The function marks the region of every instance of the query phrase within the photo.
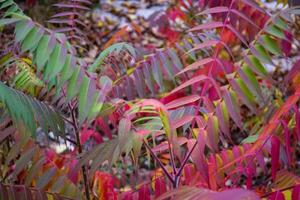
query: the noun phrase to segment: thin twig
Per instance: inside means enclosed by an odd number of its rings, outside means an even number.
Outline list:
[[[150,153],[153,157],[158,163],[164,172],[167,176],[168,178],[172,183],[173,184],[174,184],[174,180],[172,176],[170,174],[166,169],[159,159],[154,153],[151,148],[145,141],[145,139],[143,142],[145,146],[149,151]]]
[[[195,148],[198,143],[197,139],[196,141],[192,148],[188,153],[185,158],[178,171],[177,174],[180,174],[182,171],[188,160]]]
[[[173,137],[171,137],[171,140],[168,140],[168,145],[170,153],[171,159],[171,163],[173,170],[174,177],[175,177],[177,173],[175,159],[173,148],[173,142],[172,144],[173,140]]]
[[[69,119],[62,115],[60,116],[67,122],[73,126],[74,126],[74,125],[73,121],[69,120]]]
[[[73,123],[74,130],[76,138],[78,150],[78,153],[81,154],[82,152],[82,147],[80,142],[79,129],[77,121],[75,114],[75,109],[70,105],[72,104],[68,103],[68,106],[70,110]],[[87,172],[84,164],[82,167],[83,183],[84,181],[85,192],[86,200],[90,200],[89,192],[89,188],[87,176]]]

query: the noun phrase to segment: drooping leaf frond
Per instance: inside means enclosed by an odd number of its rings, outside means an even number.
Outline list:
[[[38,125],[42,127],[45,132],[47,132],[50,130],[57,134],[62,134],[65,130],[64,126],[64,122],[59,113],[49,106],[17,90],[11,88],[5,85],[4,83],[0,82],[0,101],[8,111],[10,115],[16,124],[24,125],[32,133],[36,132]]]

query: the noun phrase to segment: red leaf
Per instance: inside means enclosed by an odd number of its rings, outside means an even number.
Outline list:
[[[298,185],[294,187],[292,191],[292,200],[299,200],[300,198],[300,185]]]
[[[81,144],[87,143],[85,142],[91,138],[92,138],[97,142],[95,143],[99,144],[103,142],[103,139],[99,133],[92,129],[86,129],[86,128],[82,130],[80,134],[80,140]]]
[[[272,136],[271,141],[271,171],[273,172],[271,172],[273,180],[275,180],[277,171],[279,167],[279,162],[280,146],[280,142],[278,138],[276,137],[278,136]]]
[[[90,138],[94,131],[92,130],[84,129],[86,130],[82,130],[80,136],[80,140],[81,144],[83,144]]]
[[[127,191],[129,192],[122,192],[121,197],[122,195],[121,199],[126,200],[134,200],[134,193],[131,191]]]
[[[268,199],[269,200],[285,200],[285,198],[282,192],[280,191],[275,191],[277,192],[273,192]]]
[[[250,189],[252,185],[252,181],[254,173],[255,173],[253,168],[247,168],[246,173],[247,171],[247,178],[246,183],[247,189]]]
[[[177,18],[184,19],[185,19],[185,13],[183,12],[182,11],[180,8],[176,7],[173,9],[171,9],[167,11],[168,16],[171,20],[175,21]]]
[[[142,185],[138,192],[139,195],[138,200],[148,200],[152,199],[150,197],[150,190],[148,185],[147,184],[143,184],[145,185]]]
[[[26,4],[30,7],[32,7],[36,4],[36,0],[26,0]]]
[[[185,93],[183,92],[178,92],[171,94],[164,97],[160,99],[160,103],[161,102],[167,106],[167,104],[173,101],[185,96]]]
[[[77,160],[73,159],[75,160],[72,160],[69,164],[69,171],[67,177],[68,175],[69,180],[75,184],[77,183],[78,179],[78,171],[72,170],[73,169],[74,169],[77,163]]]
[[[285,77],[285,82],[288,83],[292,82],[296,82],[298,81],[293,79],[297,78],[298,73],[299,75],[300,67],[300,60],[298,60],[289,71],[287,75]]]
[[[156,178],[155,181],[155,197],[158,197],[167,191],[165,179],[164,177],[158,177],[160,178]]]
[[[281,47],[285,55],[286,56],[290,56],[292,48],[292,44],[293,36],[290,32],[286,31],[285,30],[285,35],[288,40],[283,39],[282,41],[281,39]]]
[[[296,123],[295,130],[296,136],[295,136],[298,140],[299,142],[300,140],[300,114],[299,110],[297,106],[294,106],[295,117],[296,119],[295,118]]]
[[[109,174],[104,172],[98,171],[95,174],[94,178],[93,187],[94,192],[96,193],[99,200],[117,200],[117,194],[114,190],[114,181],[113,177]]]
[[[290,135],[290,131],[288,127],[286,122],[284,121],[282,121],[283,126],[284,130],[285,145],[284,145],[286,150],[287,160],[288,160],[288,164],[291,165],[291,156],[292,152],[291,147]]]
[[[112,134],[110,129],[108,125],[107,126],[107,122],[106,124],[103,119],[99,117],[99,118],[96,119],[96,123],[100,128],[101,126],[101,129],[104,133],[109,139],[112,139]]]

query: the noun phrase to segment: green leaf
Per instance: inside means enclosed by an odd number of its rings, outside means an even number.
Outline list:
[[[15,4],[13,0],[7,0],[0,6],[0,10],[8,7],[13,5],[14,4]]]
[[[277,41],[273,40],[273,39],[266,35],[263,35],[260,37],[262,41],[261,43],[264,47],[267,50],[273,54],[278,56],[279,55],[283,54],[282,53],[277,43]]]
[[[73,73],[75,66],[76,62],[75,57],[67,53],[66,60],[63,67],[62,68],[60,76],[58,78],[58,82],[57,87],[56,89],[58,90],[57,93],[61,90],[61,88],[66,81],[69,80]],[[52,79],[52,76],[48,77],[51,79]]]
[[[248,109],[249,107],[254,114],[256,110],[255,102],[255,98],[252,94],[248,88],[242,80],[241,78],[232,78],[234,79],[230,79],[229,81],[232,87],[237,93],[239,97],[242,101],[243,103],[247,105]]]
[[[283,30],[287,30],[289,28],[286,22],[280,17],[277,17],[273,19],[273,23],[278,27]]]
[[[164,68],[167,73],[168,76],[170,80],[172,80],[174,76],[174,72],[171,64],[168,58],[165,54],[165,52],[160,52],[162,51],[158,52],[159,59],[158,59],[162,64],[161,66]]]
[[[22,19],[12,18],[3,18],[5,19],[0,19],[0,27],[14,23],[15,23],[21,20]]]
[[[253,135],[249,136],[242,141],[243,144],[248,143],[253,143],[257,141],[255,140],[257,140],[259,135],[257,134],[258,135]]]
[[[25,38],[22,43],[22,51],[24,52],[28,50],[29,50],[33,51],[37,46],[37,45],[42,37],[44,33],[44,31],[43,29],[34,27]]]
[[[20,141],[16,142],[13,147],[9,152],[7,156],[6,157],[5,164],[8,165],[9,165],[10,162],[18,155],[21,150],[27,143],[29,139],[29,137],[23,136],[21,136]]]
[[[247,64],[251,69],[254,72],[259,75],[263,77],[267,77],[268,75],[268,73],[264,67],[259,60],[259,58],[258,60],[255,56],[251,55],[248,55],[250,56],[246,56],[244,59]]]
[[[29,96],[28,96],[21,92],[13,89],[0,82],[0,102],[2,102],[15,123],[24,125],[34,136],[38,123],[42,126],[45,132],[48,132],[48,129],[52,129],[54,133],[60,133],[64,132],[64,122],[60,115],[46,104],[39,101]]]
[[[13,172],[13,176],[17,176],[26,166],[32,158],[35,153],[37,149],[37,148],[34,147],[34,148],[29,149],[29,150],[22,154],[22,156],[17,161],[15,164],[15,166],[16,166],[14,171]]]
[[[122,50],[130,51],[128,52],[134,57],[136,57],[135,49],[130,45],[124,42],[120,43],[118,43],[114,44],[107,48],[103,51],[100,54],[96,59],[93,64],[89,67],[88,71],[90,72],[94,72],[99,66],[100,68],[104,60],[107,56],[113,52],[119,53]]]
[[[258,99],[260,101],[264,101],[264,98],[260,88],[260,86],[255,76],[248,66],[245,64],[240,68],[238,69],[238,73],[245,84],[249,87],[251,91]],[[261,103],[263,102],[259,102]]]
[[[216,110],[216,116],[218,117],[220,129],[228,138],[231,138],[230,134],[229,125],[229,115],[227,107],[224,101],[222,101],[217,105]]]
[[[68,101],[72,99],[78,92],[77,87],[76,89],[77,85],[77,80],[80,72],[80,68],[78,65],[77,67],[73,72],[68,85],[67,92],[67,99]]]
[[[45,187],[50,181],[55,174],[57,170],[56,167],[52,167],[50,168],[38,179],[37,183],[37,187],[41,189]]]
[[[224,100],[229,112],[230,116],[236,124],[238,127],[242,129],[242,120],[239,107],[236,93],[232,90],[229,90],[225,88],[223,88],[223,93],[224,91],[223,98]]]
[[[253,47],[251,44],[250,49],[251,53],[255,56],[260,60],[263,62],[270,63],[272,63],[271,59],[269,55],[263,46],[259,44],[255,44]]]
[[[87,116],[88,115],[87,111],[89,107],[90,106],[86,105],[88,96],[88,91],[90,82],[90,78],[85,75],[83,78],[81,86],[79,92],[79,108],[78,106],[79,112],[79,122],[82,123]]]
[[[100,112],[103,106],[103,102],[99,102],[99,97],[100,99],[101,94],[102,93],[98,92],[94,94],[91,106],[89,111],[88,112],[88,121],[92,120],[93,118],[97,116]]]
[[[67,55],[66,54],[66,50],[62,45],[57,43],[50,57],[45,70],[44,74],[44,78],[48,79],[51,81],[50,77],[52,78],[56,76],[58,72],[60,72],[64,66],[66,59]]]
[[[272,35],[281,39],[286,39],[286,37],[283,31],[276,26],[275,25],[271,25],[267,27],[266,28],[266,32]]]
[[[28,173],[27,174],[25,181],[25,185],[28,186],[30,186],[32,181],[38,174],[36,172],[40,170],[43,165],[45,161],[45,158],[41,158],[32,165]]]
[[[30,20],[24,20],[17,22],[17,23],[15,27],[15,38],[17,42],[20,42],[24,40],[25,38],[34,27],[34,23]]]
[[[150,60],[151,60],[151,66],[152,72],[154,79],[158,85],[161,89],[163,91],[165,91],[165,87],[163,81],[163,75],[161,70],[161,66],[160,66],[158,61],[153,55]]]
[[[217,117],[213,115],[209,115],[209,117],[207,123],[207,131],[209,143],[211,147],[212,150],[217,152],[218,151],[219,135],[219,126],[218,119]]]
[[[54,38],[48,35],[44,35],[39,42],[36,52],[36,55],[34,61],[36,62],[38,71],[41,71],[44,66],[48,60],[55,46],[54,39]]]

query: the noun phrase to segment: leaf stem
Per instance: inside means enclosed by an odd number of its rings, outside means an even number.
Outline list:
[[[165,167],[159,159],[152,150],[151,148],[147,143],[146,141],[145,143],[145,139],[143,142],[146,148],[148,149],[150,153],[153,157],[158,163],[162,169],[165,174],[166,174],[168,178],[172,183],[173,184],[174,184],[174,180],[170,173],[167,171]]]
[[[177,177],[179,178],[175,178],[176,188],[178,188],[180,180],[180,177],[182,172],[184,168],[184,167],[189,159],[189,158],[194,150],[196,146],[198,143],[198,141],[196,140],[192,148],[185,157],[175,177]]]
[[[72,119],[73,126],[74,128],[74,132],[76,137],[76,141],[78,149],[78,153],[81,154],[82,152],[82,147],[80,142],[79,129],[77,120],[75,114],[75,109],[70,105],[72,104],[68,103],[68,107],[69,107]],[[89,192],[89,188],[87,176],[87,172],[85,167],[83,164],[82,168],[83,182],[84,182],[85,192],[86,200],[90,200]]]

